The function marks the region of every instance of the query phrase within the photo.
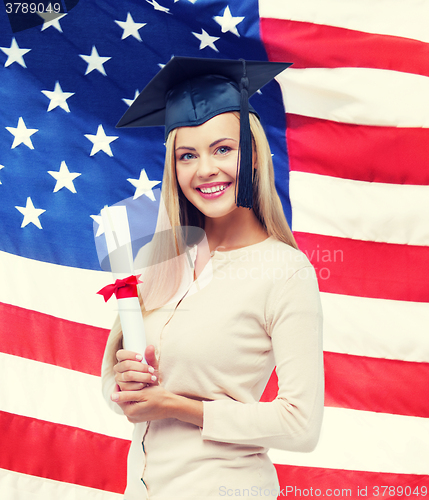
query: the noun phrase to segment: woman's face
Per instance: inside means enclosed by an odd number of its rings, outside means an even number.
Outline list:
[[[236,176],[239,147],[240,123],[238,117],[232,113],[225,113],[216,116],[199,126],[178,128],[175,143],[176,170],[178,182],[186,198],[207,217],[214,218],[222,217],[236,210],[235,198]]]

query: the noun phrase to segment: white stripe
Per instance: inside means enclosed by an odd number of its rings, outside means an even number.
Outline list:
[[[424,246],[429,245],[429,186],[417,185],[404,185],[359,181],[296,171],[291,171],[290,176],[290,197],[293,210],[293,230],[298,231],[359,240]]]
[[[100,377],[85,374],[56,366],[2,353],[0,353],[0,380],[4,381],[0,386],[0,410],[7,412],[50,422],[67,425],[110,436],[130,440],[132,435],[132,426],[124,416],[113,412],[102,397]]]
[[[423,0],[372,0],[353,0],[353,2],[340,0],[259,0],[259,13],[261,18],[275,18],[314,23],[356,30],[365,32],[403,37],[422,41],[429,42],[429,33],[427,27],[427,21],[429,17],[429,0]]]
[[[289,452],[271,449],[269,453],[271,460],[277,464],[285,464],[314,467],[377,472],[409,474],[429,474],[429,461],[423,458],[429,456],[429,419],[337,408],[325,408],[325,413],[320,440],[315,450],[311,453]]]
[[[429,78],[425,76],[386,70],[363,68],[313,68],[297,69],[289,68],[276,77],[281,86],[286,112],[340,122],[358,124],[403,127],[429,127]]]
[[[19,473],[3,469],[0,469],[0,498],[3,500],[45,500],[49,499],[64,500],[123,500],[123,495],[82,486]]]
[[[101,295],[95,293],[106,285],[112,282],[112,273],[67,267],[25,258],[4,252],[0,252],[0,302],[10,304],[76,322],[110,329],[116,316],[115,309],[116,305],[114,296],[106,305]]]
[[[428,333],[429,317],[429,303],[422,303],[379,299],[349,296],[327,293],[321,293],[324,318],[324,351],[371,357],[393,359],[414,362],[424,362],[429,363],[429,337]]]

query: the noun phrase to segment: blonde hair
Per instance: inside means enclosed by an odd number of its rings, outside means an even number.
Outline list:
[[[257,217],[269,235],[297,249],[298,247],[294,237],[283,212],[283,208],[275,187],[274,172],[270,147],[263,128],[259,120],[254,114],[249,114],[252,137],[255,145],[256,163],[256,167],[254,171],[253,196],[253,209]]]
[[[187,227],[194,226],[204,229],[204,215],[186,199],[177,182],[175,162],[175,144],[177,129],[173,129],[167,138],[166,147],[165,165],[162,184],[162,197],[164,210],[160,210],[156,232],[151,244],[150,255],[145,264],[140,263],[141,267],[145,267],[143,283],[140,287],[140,302],[144,316],[166,304],[178,290],[182,276],[186,247],[194,244],[191,232],[187,232]],[[255,157],[253,191],[253,210],[267,234],[297,249],[298,247],[285,217],[280,199],[275,188],[274,171],[270,147],[261,123],[255,115],[250,113],[249,117]],[[116,351],[122,347],[122,333],[118,319],[112,328],[106,348],[104,362],[116,363]],[[239,119],[239,112],[232,113]]]

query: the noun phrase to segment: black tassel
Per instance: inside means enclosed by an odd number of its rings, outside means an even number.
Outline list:
[[[242,59],[243,65],[243,75],[240,84],[240,160],[238,182],[238,191],[236,194],[236,206],[241,207],[252,208],[253,204],[253,175],[252,168],[253,164],[252,157],[252,145],[249,116],[248,89],[249,81],[246,72],[246,62]]]

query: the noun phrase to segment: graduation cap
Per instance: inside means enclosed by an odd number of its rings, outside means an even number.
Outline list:
[[[270,81],[278,74],[289,67],[292,63],[278,63],[263,61],[253,61],[179,57],[173,57],[146,86],[117,124],[117,128],[128,127],[165,126],[166,138],[173,128],[188,126],[197,126],[222,113],[234,111],[240,111],[240,161],[236,199],[237,206],[252,207],[253,183],[252,172],[252,145],[249,118],[249,111],[256,114],[255,110],[249,105],[248,98]]]

